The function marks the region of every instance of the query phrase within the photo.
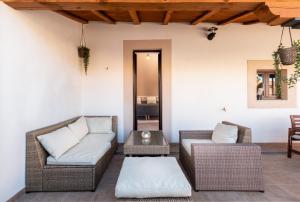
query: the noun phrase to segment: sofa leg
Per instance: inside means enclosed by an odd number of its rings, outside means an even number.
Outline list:
[[[266,191],[259,191],[260,193],[264,193]]]

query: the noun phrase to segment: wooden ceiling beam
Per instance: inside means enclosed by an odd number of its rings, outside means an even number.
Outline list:
[[[213,10],[218,8],[221,9],[229,9],[233,11],[248,10],[253,10],[253,4],[245,3],[247,4],[225,3],[226,2],[220,3],[185,3],[179,2],[175,3],[171,3],[167,1],[166,3],[153,3],[148,1],[147,3],[110,3],[104,2],[106,3],[101,2],[95,3],[87,2],[75,3],[77,2],[71,3],[56,3],[52,1],[52,3],[48,2],[48,3],[42,2],[44,3],[37,3],[38,1],[34,2],[24,2],[20,3],[14,2],[5,2],[10,6],[20,10],[64,10],[85,11],[89,10],[114,11],[127,11],[131,9],[139,11],[165,11],[169,10],[176,11],[208,11]],[[47,6],[44,5],[47,4]]]
[[[115,24],[115,21],[108,16],[104,13],[102,11],[92,10],[91,11],[92,13],[100,19],[110,24]]]
[[[243,25],[249,25],[256,24],[260,22],[259,20],[252,20],[250,21],[244,22]]]
[[[60,10],[54,10],[56,11],[52,11],[59,14],[72,20],[78,22],[82,24],[88,24],[88,21],[72,14],[66,11]]]
[[[67,3],[81,3],[85,2],[96,3],[102,2],[109,3],[149,3],[149,1],[152,3],[158,3],[162,4],[167,3],[176,3],[180,2],[193,3],[228,3],[255,3],[266,2],[264,3],[273,4],[284,5],[291,4],[289,3],[295,4],[299,3],[299,0],[181,0],[183,1],[175,0],[126,0],[2,0],[5,2],[46,2]]]
[[[257,6],[255,10],[251,11],[246,11],[234,16],[233,16],[218,23],[218,25],[224,25],[235,22],[243,18],[246,18],[252,16],[253,14],[257,14],[255,13],[260,10],[264,7],[266,6],[264,5],[266,4],[263,3],[259,4],[259,6]]]
[[[171,18],[173,11],[171,10],[167,10],[169,11],[166,11],[164,18],[163,25],[167,25],[169,22]]]
[[[270,1],[266,1],[266,4],[269,8],[271,12],[275,15],[279,15],[283,18],[293,18],[300,17],[300,1],[298,0],[292,0],[278,1],[280,0],[274,1],[276,0]]]
[[[276,23],[276,21],[277,23],[280,18],[280,16],[276,15],[278,16],[276,16],[267,22],[267,24],[272,26],[277,24]]]
[[[233,16],[218,23],[218,25],[224,25],[235,22],[243,18],[246,18],[251,16],[252,14],[253,16],[253,11],[248,11],[244,12],[240,14]]]
[[[132,9],[128,11],[130,12],[129,13],[133,23],[134,24],[136,25],[141,23],[138,15],[136,10]]]
[[[203,22],[219,12],[221,10],[219,9],[213,9],[215,10],[207,11],[202,15],[194,20],[194,21],[191,22],[192,25],[196,25],[202,22]]]

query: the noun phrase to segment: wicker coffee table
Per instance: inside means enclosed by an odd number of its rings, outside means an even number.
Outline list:
[[[132,131],[129,135],[124,145],[124,155],[130,155],[128,156],[137,155],[169,155],[170,151],[170,148],[168,143],[166,140],[162,131],[150,131],[151,133],[151,138],[148,140],[143,139],[141,136],[142,131]]]

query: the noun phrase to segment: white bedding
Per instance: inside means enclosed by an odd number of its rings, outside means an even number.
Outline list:
[[[108,140],[110,136],[108,136],[101,134],[87,134],[80,142],[80,143],[73,147],[65,153],[58,158],[56,159],[51,156],[50,155],[47,159],[47,164],[52,165],[95,165],[102,156],[111,148],[111,144]]]
[[[143,198],[166,197],[191,197],[191,187],[184,174],[179,166],[175,157],[126,157],[124,160],[119,177],[117,183],[115,191],[115,196],[118,198]]]

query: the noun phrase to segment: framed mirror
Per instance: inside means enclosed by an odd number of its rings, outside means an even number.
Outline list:
[[[134,50],[133,53],[133,113],[134,117],[133,124],[133,129],[141,131],[153,131],[162,130],[162,97],[161,64],[161,50]]]

